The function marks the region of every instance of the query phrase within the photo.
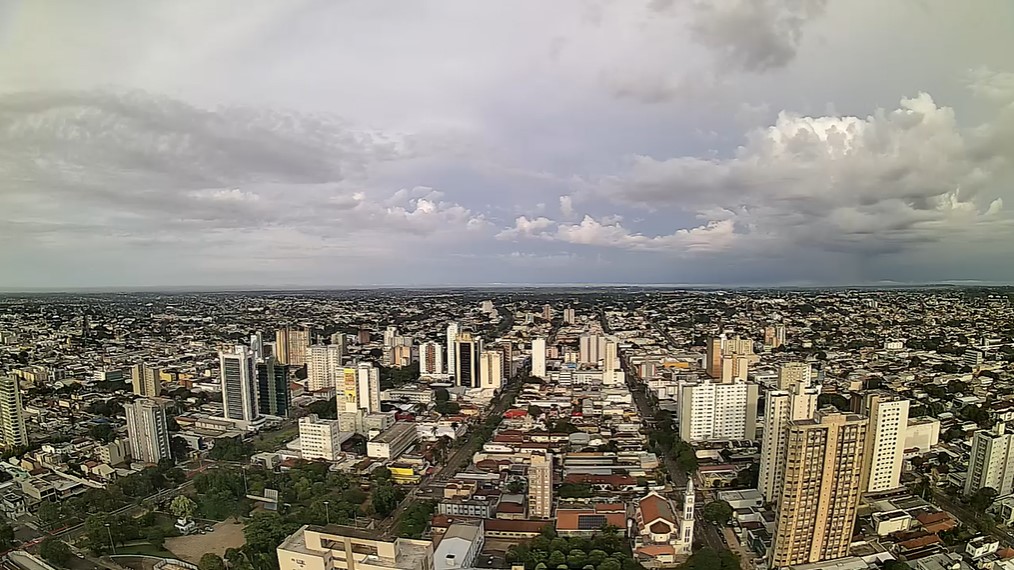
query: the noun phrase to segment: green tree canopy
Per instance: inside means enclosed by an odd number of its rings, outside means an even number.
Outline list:
[[[727,524],[733,515],[733,510],[730,504],[726,501],[716,500],[705,505],[703,509],[703,518],[715,524],[723,526]]]

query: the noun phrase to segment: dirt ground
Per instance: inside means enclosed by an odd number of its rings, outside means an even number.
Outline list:
[[[186,536],[166,538],[165,547],[181,559],[196,564],[202,555],[209,552],[222,556],[228,548],[239,548],[245,543],[242,524],[235,524],[234,519],[229,519],[214,525],[213,531],[202,535],[198,534]]]

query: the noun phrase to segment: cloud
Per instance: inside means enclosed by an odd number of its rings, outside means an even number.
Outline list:
[[[974,129],[960,129],[952,108],[939,106],[925,93],[902,101],[896,110],[879,110],[865,118],[850,116],[806,116],[782,111],[772,126],[751,131],[733,157],[709,159],[683,156],[663,160],[641,156],[634,158],[626,174],[602,178],[595,197],[658,211],[679,211],[693,214],[700,219],[734,223],[746,236],[735,244],[751,252],[780,252],[803,247],[858,254],[900,252],[948,239],[974,240],[978,236],[995,238],[1011,233],[1010,219],[1002,209],[1003,197],[1011,192],[1011,159],[997,143],[997,133],[1009,133],[1008,116]],[[601,228],[590,222],[574,230],[574,235],[612,236],[612,241],[622,241],[623,234],[616,227]]]

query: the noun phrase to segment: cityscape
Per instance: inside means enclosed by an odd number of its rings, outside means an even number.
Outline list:
[[[10,568],[316,569],[503,569],[638,570],[642,569],[953,570],[1014,568],[1014,435],[1005,426],[1014,419],[1014,290],[1003,288],[697,290],[587,287],[502,290],[468,289],[10,295],[0,302],[0,427],[5,449],[0,467],[5,562]]]
[[[1014,121],[1014,0],[872,0],[0,0],[0,570],[1014,570]]]

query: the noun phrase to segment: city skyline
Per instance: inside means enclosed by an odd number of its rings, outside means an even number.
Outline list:
[[[176,3],[151,7],[111,0],[87,6],[12,2],[0,7],[8,56],[0,65],[0,167],[8,183],[0,193],[0,291],[175,288],[208,289],[631,283],[712,286],[921,284],[947,282],[1014,283],[1014,254],[1003,246],[1014,237],[1014,68],[1004,53],[1014,52],[1014,5],[998,0],[970,4],[731,0],[715,4],[667,1],[518,3],[414,2],[386,8],[370,3]]]

